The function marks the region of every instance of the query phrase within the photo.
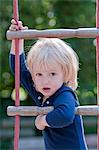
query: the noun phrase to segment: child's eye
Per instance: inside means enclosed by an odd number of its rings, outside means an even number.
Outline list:
[[[36,73],[36,76],[42,76],[42,74],[40,73]]]
[[[53,72],[52,71],[51,76],[55,76],[57,74]]]

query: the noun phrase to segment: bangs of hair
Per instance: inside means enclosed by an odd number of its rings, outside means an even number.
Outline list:
[[[41,70],[46,70],[51,69],[49,70],[53,69],[54,66],[55,68],[55,64],[59,64],[60,66],[59,60],[57,56],[58,55],[53,54],[55,53],[51,51],[53,50],[49,50],[51,49],[49,48],[46,49],[46,47],[44,51],[44,47],[43,50],[42,49],[40,53],[38,53],[37,58],[36,56],[34,60],[33,58],[33,62],[31,63],[33,63],[32,68],[33,70],[32,71],[36,69],[40,71]]]

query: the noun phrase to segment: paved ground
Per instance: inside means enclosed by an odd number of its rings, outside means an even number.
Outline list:
[[[92,149],[93,147],[93,150],[96,150],[97,144],[97,136],[95,135],[87,135],[86,137],[86,141],[90,149],[91,148]]]
[[[39,137],[33,138],[35,137],[31,138],[24,138],[22,139],[21,137],[19,145],[19,150],[24,150],[22,149],[27,150],[44,150],[44,143],[43,138]]]
[[[27,150],[44,150],[44,142],[42,137],[34,137],[32,138],[21,138],[20,141],[19,146],[19,150],[24,150],[22,149]],[[96,147],[97,143],[97,139],[96,135],[91,135],[89,136],[90,135],[86,136],[86,140],[89,148],[89,150],[96,150],[96,149],[97,145]]]

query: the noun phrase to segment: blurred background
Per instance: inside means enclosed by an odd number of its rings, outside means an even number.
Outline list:
[[[95,10],[96,4],[95,0],[19,0],[19,8],[20,20],[22,20],[25,25],[32,29],[43,29],[72,28],[95,27]],[[11,42],[6,39],[6,32],[9,28],[10,22],[13,16],[13,0],[0,0],[0,120],[0,146],[1,150],[13,150],[14,122],[14,117],[8,117],[6,112],[7,106],[15,104],[14,97],[14,78],[10,70],[9,65],[9,54]],[[70,39],[65,39],[66,42],[70,44],[70,45],[77,53],[79,57],[80,63],[80,68],[79,72],[78,81],[79,85],[77,91],[76,90],[81,105],[93,105],[97,103],[96,96],[96,89],[97,91],[96,82],[96,58],[95,43],[95,39],[91,38],[92,39],[82,39],[72,38]],[[20,145],[20,150],[32,150],[33,148],[37,150],[44,150],[43,144],[42,133],[34,127],[34,117],[21,117]],[[97,117],[83,117],[84,121],[85,134],[89,149],[92,150],[96,150],[96,146],[97,142],[96,140],[97,128]],[[26,91],[21,87],[20,90],[20,95],[21,105],[35,105],[33,101]],[[26,55],[29,50],[31,46],[37,40],[26,40],[25,43],[25,49]]]

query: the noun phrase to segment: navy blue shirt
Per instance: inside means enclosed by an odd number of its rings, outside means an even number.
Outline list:
[[[44,140],[45,144],[45,149],[48,150],[87,150],[86,141],[85,143],[84,133],[83,124],[81,116],[77,115],[75,115],[75,107],[77,107],[79,105],[77,99],[77,98],[73,90],[63,84],[60,89],[59,89],[42,104],[43,99],[43,95],[39,92],[36,91],[31,75],[28,69],[27,68],[25,60],[25,55],[24,53],[20,55],[20,75],[21,83],[28,92],[35,102],[37,106],[54,106],[54,110],[48,113],[46,117],[46,120],[50,127],[45,127],[45,129],[43,131]],[[14,74],[15,66],[15,56],[11,54],[10,55],[9,60],[11,69],[13,72]]]

